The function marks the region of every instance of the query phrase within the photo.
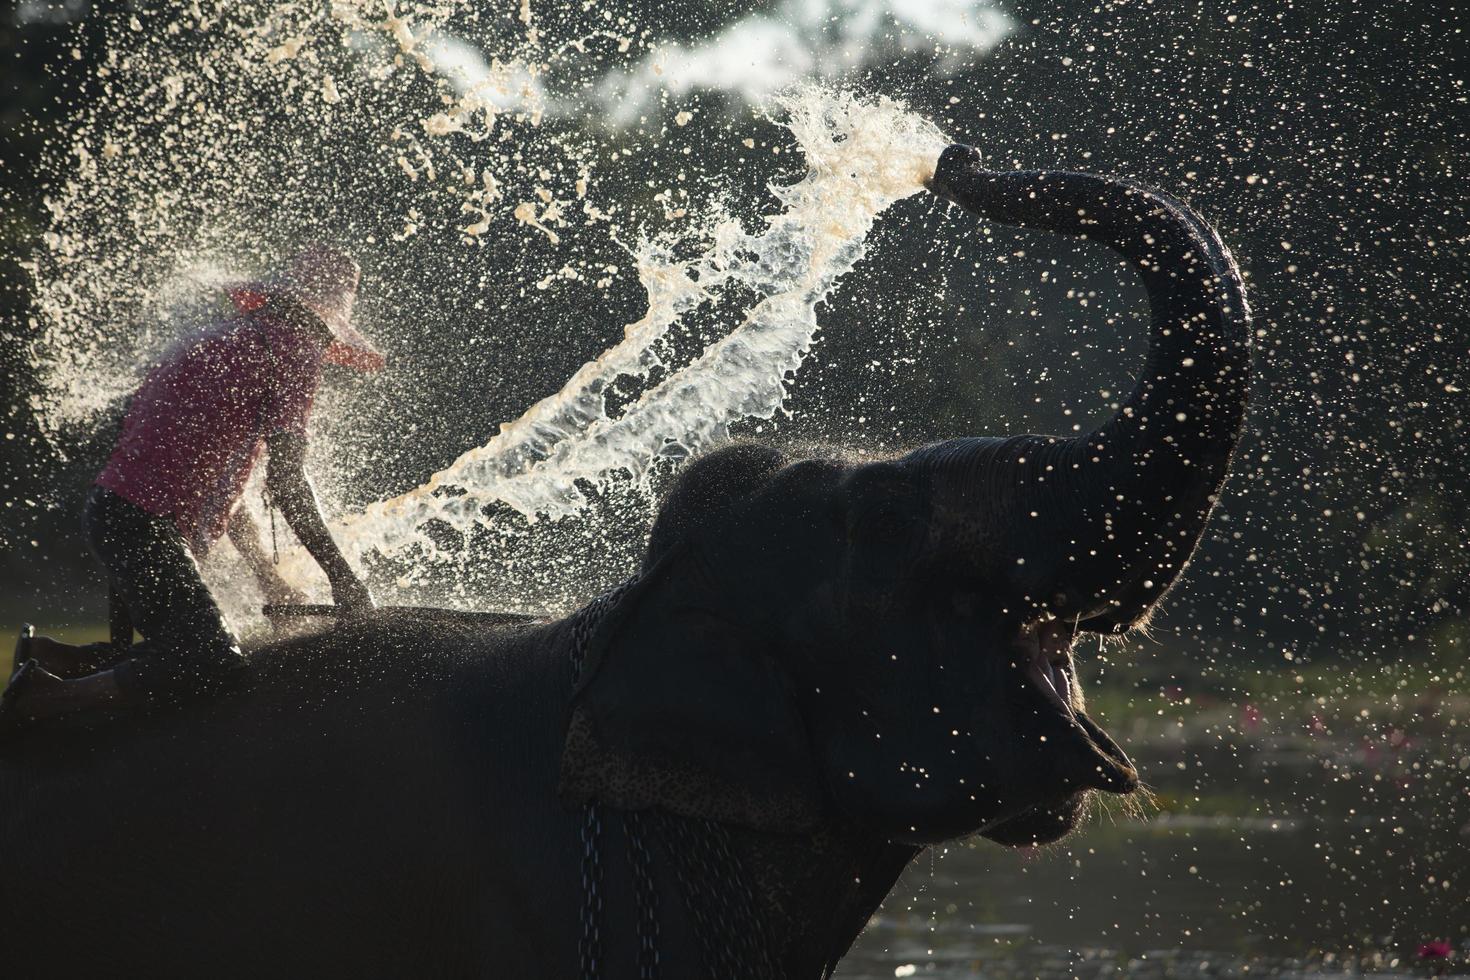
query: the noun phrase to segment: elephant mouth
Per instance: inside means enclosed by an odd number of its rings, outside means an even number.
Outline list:
[[[1046,784],[1051,789],[1037,792],[1041,797],[1020,812],[1007,816],[980,831],[980,836],[1003,845],[1024,846],[1049,843],[1069,834],[1085,809],[1087,800],[1095,790],[1126,796],[1139,786],[1138,772],[1122,748],[1085,713],[1070,650],[1077,636],[1073,622],[1054,619],[1023,626],[1013,637],[1013,661],[1025,678],[1024,713],[1039,720],[1041,739],[1049,744]]]
[[[1038,805],[1016,816],[1000,822],[981,831],[980,836],[995,843],[1011,847],[1022,847],[1049,844],[1066,836],[1073,830],[1081,815],[1089,794],[1084,791],[1074,794],[1060,803],[1046,806]]]
[[[1025,656],[1025,669],[1027,677],[1040,693],[1056,708],[1069,718],[1075,716],[1075,700],[1070,651],[1076,634],[1059,618],[1022,629],[1020,640]]]
[[[1078,710],[1073,715],[1074,724],[1083,732],[1100,762],[1095,771],[1095,780],[1088,788],[1123,795],[1130,794],[1138,788],[1139,780],[1137,770],[1121,747],[1082,711]]]
[[[1077,635],[1073,626],[1062,619],[1052,619],[1021,628],[1017,640],[1021,664],[1031,687],[1042,697],[1068,731],[1066,740],[1080,759],[1062,759],[1064,769],[1070,770],[1077,788],[1102,790],[1126,795],[1138,787],[1138,775],[1127,755],[1083,710],[1071,650]]]
[[[1122,749],[1081,710],[1074,710],[1070,717],[1076,733],[1083,739],[1076,752],[1061,764],[1064,770],[1070,770],[1069,781],[1076,787],[1057,798],[1041,801],[1013,816],[1001,820],[981,830],[979,835],[1000,845],[1018,847],[1048,844],[1067,836],[1075,827],[1087,808],[1088,800],[1098,791],[1126,795],[1137,789],[1139,782],[1137,771]]]

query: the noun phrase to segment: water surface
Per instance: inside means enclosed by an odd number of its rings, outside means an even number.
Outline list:
[[[1336,701],[1329,712],[1311,698],[1217,701],[1170,690],[1156,701],[1136,697],[1125,709],[1137,719],[1129,747],[1158,797],[1158,811],[1143,819],[1105,812],[1060,845],[1016,851],[978,840],[925,854],[909,869],[838,973],[844,977],[1134,977],[1374,975],[1393,976],[1470,975],[1470,906],[1463,893],[1470,876],[1470,806],[1466,805],[1470,755],[1456,697],[1430,692],[1396,700],[1369,695]],[[1422,945],[1449,942],[1450,958],[1421,957]]]

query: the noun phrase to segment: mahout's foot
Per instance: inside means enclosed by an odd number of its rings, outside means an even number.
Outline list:
[[[130,649],[107,643],[96,643],[81,645],[68,644],[43,635],[36,635],[34,626],[26,624],[21,629],[17,638],[12,666],[12,678],[27,660],[34,660],[47,671],[63,679],[77,679],[109,669],[130,655]]]
[[[119,686],[114,672],[109,670],[70,680],[54,675],[32,658],[15,674],[0,700],[0,729],[14,729],[66,716],[77,715],[126,706],[127,699]]]
[[[33,624],[24,624],[19,631],[13,654],[12,668],[9,680],[12,684],[23,666],[32,659],[31,647],[35,636]]]
[[[103,643],[80,645],[67,644],[46,636],[33,636],[28,643],[30,657],[51,673],[68,680],[81,678],[107,669],[126,657],[128,651]]]

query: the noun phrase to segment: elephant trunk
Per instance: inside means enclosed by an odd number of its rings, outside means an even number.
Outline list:
[[[943,481],[970,501],[1006,511],[986,519],[992,540],[998,533],[1012,553],[1036,556],[1022,582],[1033,601],[1080,620],[1082,628],[1115,632],[1137,624],[1178,577],[1198,541],[1241,435],[1250,377],[1250,316],[1240,271],[1216,232],[1180,201],[1127,180],[1070,172],[993,172],[982,169],[974,149],[955,145],[943,153],[930,189],[982,217],[1005,224],[1045,229],[1104,242],[1123,255],[1143,278],[1152,314],[1147,365],[1129,397],[1095,431],[1078,438],[961,439],[920,450],[915,456],[943,473]]]

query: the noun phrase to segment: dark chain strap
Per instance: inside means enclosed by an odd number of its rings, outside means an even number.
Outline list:
[[[584,819],[581,833],[583,848],[582,873],[583,900],[582,917],[582,934],[579,947],[582,978],[586,980],[595,980],[600,974],[602,955],[601,925],[603,908],[602,885],[602,873],[599,844],[601,821],[596,802],[584,805]]]
[[[773,946],[751,882],[742,863],[735,854],[729,830],[717,821],[706,819],[701,821],[705,831],[704,842],[710,854],[709,862],[719,880],[724,880],[734,894],[733,906],[737,909],[737,915],[721,925],[727,930],[732,930],[747,940],[750,962],[759,971],[746,975],[764,977],[774,976],[775,972],[770,956]]]
[[[684,821],[657,811],[656,817],[673,854],[676,879],[692,916],[706,967],[713,976],[722,976],[727,974],[713,972],[716,965],[729,958],[724,951],[716,948],[710,915],[709,902],[703,895],[691,867],[692,860],[688,846],[688,828]]]
[[[672,856],[678,883],[692,914],[706,972],[710,977],[755,980],[776,976],[770,956],[770,938],[749,880],[734,852],[728,830],[716,821],[688,819],[654,809],[651,813]],[[622,814],[637,907],[639,980],[657,980],[660,971],[658,894],[651,868],[651,854],[645,842],[644,818],[638,811]],[[601,926],[604,907],[600,841],[603,823],[597,802],[585,803],[582,830],[582,934],[579,946],[582,980],[599,980],[603,959]],[[634,583],[630,581],[596,598],[578,613],[572,624],[571,676],[574,687],[581,679],[591,639],[607,614]]]
[[[634,874],[637,911],[638,951],[639,980],[657,980],[659,969],[658,939],[659,935],[658,910],[658,896],[655,883],[650,869],[651,857],[643,840],[643,821],[640,812],[630,811],[625,814],[624,826],[628,847],[630,863]]]
[[[770,957],[771,946],[766,926],[740,861],[735,856],[727,829],[716,821],[705,819],[694,820],[654,810],[673,857],[676,875],[693,917],[707,975],[718,978],[735,977],[756,980],[776,975]]]
[[[591,639],[607,614],[631,587],[637,579],[630,580],[598,596],[578,613],[572,623],[572,643],[570,661],[573,687],[580,681]]]
[[[582,886],[583,890],[582,931],[579,947],[581,977],[585,980],[598,980],[603,960],[601,926],[604,906],[600,846],[602,824],[598,805],[595,801],[585,804],[581,834],[582,844]],[[609,611],[632,584],[632,580],[599,596],[578,613],[572,624],[572,639],[570,661],[572,683],[574,688],[581,678],[591,638]]]

